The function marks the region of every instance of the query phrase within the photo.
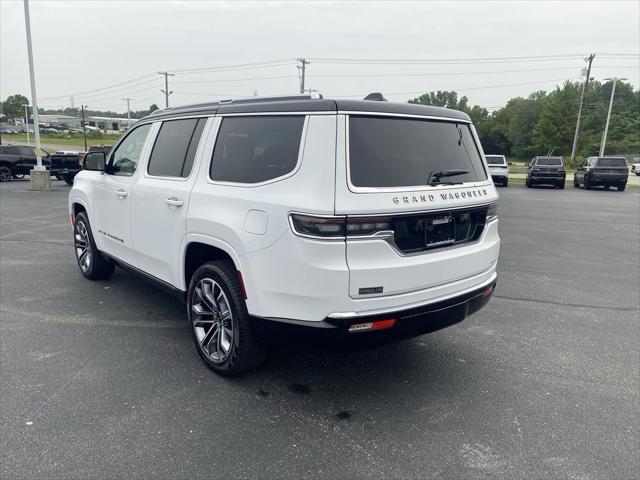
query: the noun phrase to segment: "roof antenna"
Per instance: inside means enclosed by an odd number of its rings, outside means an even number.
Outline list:
[[[387,101],[387,99],[381,94],[383,93],[375,92],[367,95],[364,99],[364,100],[375,101]]]

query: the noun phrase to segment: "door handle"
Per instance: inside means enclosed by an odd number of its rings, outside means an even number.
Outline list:
[[[184,202],[174,196],[165,198],[166,205],[179,207],[183,206]]]
[[[123,198],[127,196],[128,196],[128,192],[122,189],[119,189],[115,192],[118,197]]]

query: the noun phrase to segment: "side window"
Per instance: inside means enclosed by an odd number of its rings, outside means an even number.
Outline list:
[[[135,171],[141,155],[146,139],[151,128],[151,124],[145,124],[131,131],[113,153],[109,162],[114,174],[125,176],[131,176]]]
[[[18,147],[10,147],[6,147],[6,148],[4,153],[8,155],[19,155],[19,151]]]
[[[305,116],[293,116],[226,117],[222,121],[215,145],[210,172],[212,180],[242,183],[258,183],[281,177],[293,171],[297,163]]]
[[[29,147],[19,147],[20,153],[20,155],[27,156],[34,156],[35,158],[35,152],[33,148]]]
[[[163,122],[157,137],[149,160],[148,173],[155,176],[187,178],[190,174],[197,148],[206,120],[202,119],[188,119],[167,121]]]

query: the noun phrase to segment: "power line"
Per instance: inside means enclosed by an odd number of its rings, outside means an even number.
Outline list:
[[[363,64],[462,64],[485,63],[514,63],[536,61],[558,61],[576,58],[582,58],[584,54],[563,54],[561,55],[529,56],[508,57],[462,58],[400,59],[349,58],[311,58],[311,60],[320,63],[340,63]]]

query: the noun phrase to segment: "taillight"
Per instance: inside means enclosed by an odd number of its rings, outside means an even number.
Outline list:
[[[372,235],[379,232],[390,230],[390,217],[347,217],[346,224],[346,231],[348,236],[355,235]]]
[[[498,218],[498,207],[497,203],[494,203],[488,206],[486,217],[486,222],[491,221]]]
[[[344,238],[350,236],[366,236],[391,229],[391,217],[328,217],[300,214],[291,214],[290,216],[293,229],[295,233],[308,236],[326,238]]]
[[[315,237],[332,238],[343,238],[345,233],[345,217],[325,217],[300,214],[291,214],[290,216],[293,229],[296,233]]]

